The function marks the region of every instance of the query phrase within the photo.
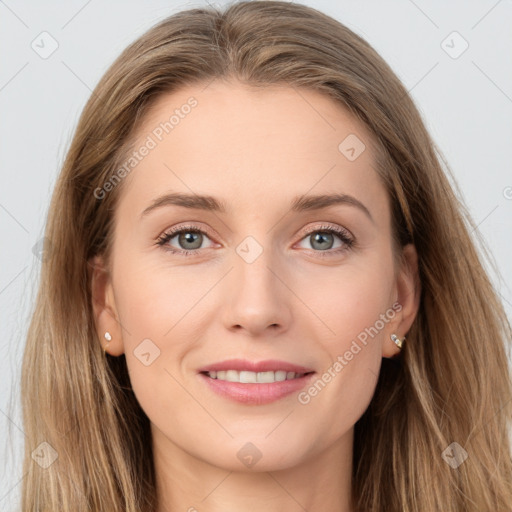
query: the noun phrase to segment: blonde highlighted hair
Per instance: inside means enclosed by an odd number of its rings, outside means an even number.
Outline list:
[[[27,339],[22,368],[22,403],[26,441],[22,503],[23,512],[70,510],[74,512],[97,511],[154,512],[157,504],[149,424],[131,389],[124,357],[105,357],[98,339],[91,302],[91,258],[97,254],[110,255],[114,213],[122,182],[100,200],[93,192],[110,180],[129,151],[137,125],[157,98],[190,84],[231,77],[255,87],[279,83],[320,91],[345,107],[368,127],[379,149],[376,167],[389,193],[396,246],[412,242],[417,247],[421,292],[420,308],[398,362],[384,360],[375,395],[362,418],[356,423],[353,465],[353,509],[362,512],[492,512],[512,509],[512,467],[510,442],[512,386],[506,351],[512,331],[470,234],[475,227],[448,180],[439,155],[405,87],[370,45],[342,24],[310,7],[276,0],[233,3],[221,11],[213,8],[195,8],[177,13],[161,21],[123,51],[98,83],[83,111],[55,187],[44,234],[51,243],[51,254],[43,260],[40,285]],[[31,451],[46,441],[59,456],[48,468],[42,468],[31,459]],[[446,463],[441,453],[456,441],[468,453],[468,458],[455,469]]]

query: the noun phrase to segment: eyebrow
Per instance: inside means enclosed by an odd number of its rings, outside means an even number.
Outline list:
[[[225,202],[221,201],[210,195],[204,195],[180,193],[169,193],[156,198],[141,214],[141,219],[152,211],[158,208],[171,205],[180,206],[185,208],[202,210],[221,213],[226,213],[227,210]],[[346,205],[353,206],[364,212],[367,217],[374,223],[374,220],[369,210],[364,204],[354,197],[346,194],[335,193],[333,194],[311,195],[303,195],[293,198],[291,205],[291,211],[297,212],[312,211],[318,210],[335,205]]]

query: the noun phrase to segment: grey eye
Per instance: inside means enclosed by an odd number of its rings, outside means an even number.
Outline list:
[[[187,250],[191,250],[198,249],[201,247],[203,240],[203,234],[199,232],[191,231],[183,231],[177,235],[179,244],[181,249]]]
[[[310,235],[309,237],[311,244],[314,249],[323,250],[328,250],[332,248],[334,243],[334,236],[332,233],[324,232],[317,232]]]

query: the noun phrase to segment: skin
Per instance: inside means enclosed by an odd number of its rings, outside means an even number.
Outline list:
[[[160,512],[175,510],[222,511],[351,511],[351,469],[354,425],[372,400],[383,357],[391,357],[400,352],[389,335],[405,336],[418,310],[417,258],[414,246],[406,246],[400,267],[393,255],[389,198],[376,170],[371,137],[365,126],[330,98],[314,91],[274,86],[258,90],[236,82],[215,81],[209,85],[194,85],[161,97],[137,129],[137,148],[156,127],[193,95],[199,104],[150,152],[125,179],[115,215],[114,241],[110,273],[101,257],[94,258],[93,293],[96,323],[101,341],[106,330],[113,335],[107,349],[113,357],[125,353],[134,393],[151,422]],[[243,358],[252,360],[279,359],[313,368],[319,377],[347,352],[358,335],[371,326],[398,301],[401,308],[308,403],[299,403],[297,392],[267,405],[244,405],[214,394],[197,374],[199,367],[226,359]],[[208,194],[226,203],[226,213],[190,209],[172,204],[156,209],[140,220],[141,212],[164,192]],[[155,243],[169,228],[191,222],[205,231],[202,243],[193,255],[172,254]],[[303,194],[329,194],[335,192],[351,195],[366,206],[372,218],[351,204],[334,205],[317,211],[291,212],[291,198]],[[350,249],[333,233],[320,247],[313,238],[325,225],[347,229],[356,242]],[[352,162],[337,147],[349,134],[356,134],[367,148]],[[250,264],[235,251],[247,236],[252,236],[264,251]],[[133,354],[143,339],[150,339],[161,353],[148,367]],[[236,454],[250,441],[262,456],[251,468],[243,464]],[[195,246],[176,236],[166,244],[179,251]]]

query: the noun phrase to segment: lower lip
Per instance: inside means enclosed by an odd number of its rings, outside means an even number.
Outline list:
[[[208,375],[200,373],[199,375],[213,391],[222,396],[241,403],[252,405],[259,405],[271,403],[299,391],[308,384],[311,378],[316,374],[312,373],[299,378],[271,383],[244,383],[232,382],[216,379],[212,379]]]

